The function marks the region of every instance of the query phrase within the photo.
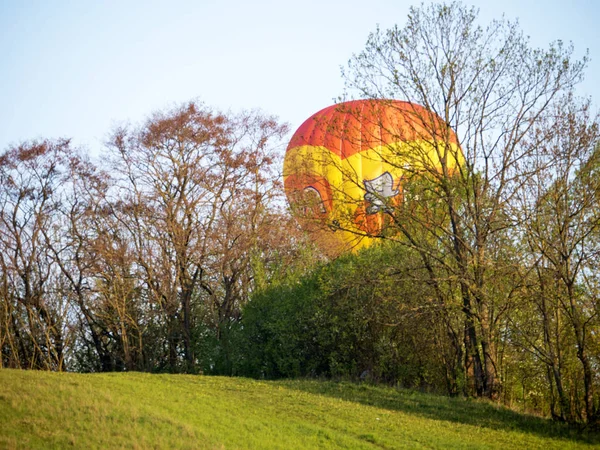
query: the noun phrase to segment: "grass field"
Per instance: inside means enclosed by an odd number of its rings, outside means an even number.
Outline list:
[[[136,373],[88,374],[54,373],[7,370],[0,370],[0,448],[168,448],[249,449],[274,448],[287,449],[338,448],[359,449],[382,448],[518,448],[534,449],[599,448],[600,436],[579,433],[542,419],[518,414],[485,402],[434,396],[412,391],[353,384],[311,381],[287,381],[271,382],[234,378],[179,375],[156,375]]]

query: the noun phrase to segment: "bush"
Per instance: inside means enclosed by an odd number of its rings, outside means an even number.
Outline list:
[[[308,377],[330,377],[372,381],[444,391],[444,370],[436,343],[444,341],[433,336],[438,328],[435,320],[437,312],[426,305],[428,296],[426,283],[416,283],[414,279],[416,259],[406,248],[392,244],[371,247],[356,254],[346,255],[328,264],[321,266],[302,278],[287,281],[257,293],[243,311],[239,330],[240,356],[235,374],[261,378]]]

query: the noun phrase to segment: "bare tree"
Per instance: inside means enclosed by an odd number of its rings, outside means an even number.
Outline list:
[[[2,346],[2,364],[11,367],[33,368],[63,370],[66,350],[71,340],[70,328],[68,324],[68,303],[61,275],[51,256],[48,240],[57,241],[60,237],[60,226],[56,220],[55,213],[61,202],[61,186],[67,174],[71,149],[68,140],[47,141],[26,143],[10,148],[0,156],[0,253],[2,320],[0,331]]]
[[[186,370],[194,370],[197,358],[193,336],[200,313],[198,309],[210,310],[216,308],[218,324],[236,315],[247,274],[242,273],[256,239],[254,235],[261,216],[268,210],[269,169],[273,163],[271,155],[272,147],[286,130],[273,119],[254,112],[235,116],[216,113],[197,103],[189,103],[164,113],[156,113],[139,129],[123,128],[116,130],[110,142],[114,157],[114,171],[120,176],[114,213],[128,233],[144,288],[151,303],[160,309],[168,335],[168,368],[178,371],[180,346]]]
[[[464,369],[473,383],[473,390],[478,395],[495,398],[501,390],[499,363],[500,325],[511,307],[522,283],[515,269],[519,256],[502,243],[510,243],[514,224],[508,210],[522,184],[531,176],[523,162],[533,156],[534,126],[560,98],[560,94],[569,90],[581,79],[586,60],[572,61],[572,49],[558,42],[546,50],[532,49],[516,24],[505,20],[493,21],[485,29],[476,24],[477,12],[458,3],[411,8],[406,26],[372,32],[363,51],[352,57],[344,74],[348,89],[368,99],[395,98],[426,107],[424,114],[417,105],[408,114],[407,123],[415,124],[410,132],[417,135],[410,146],[388,147],[381,152],[387,161],[405,170],[407,190],[411,183],[438,205],[439,221],[423,218],[423,203],[413,211],[408,208],[388,208],[385,213],[393,219],[402,236],[401,241],[417,250],[430,274],[430,279],[448,306],[459,299],[464,316]],[[405,132],[392,128],[384,131],[403,141]],[[498,285],[499,280],[513,280],[509,286]],[[457,166],[454,161],[465,161]]]

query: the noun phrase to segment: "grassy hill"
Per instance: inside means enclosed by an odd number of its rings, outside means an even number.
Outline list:
[[[591,448],[600,445],[600,436],[576,433],[554,423],[534,417],[521,415],[485,402],[434,396],[411,391],[354,384],[310,381],[290,381],[268,382],[236,378],[178,375],[156,375],[136,373],[88,374],[54,373],[7,370],[0,370],[0,448],[227,448],[282,448],[340,448],[359,449],[382,448],[561,448]]]

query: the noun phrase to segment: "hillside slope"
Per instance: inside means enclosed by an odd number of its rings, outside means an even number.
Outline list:
[[[336,448],[362,449],[375,448],[591,448],[600,443],[598,436],[579,435],[555,424],[533,417],[520,415],[484,402],[433,396],[416,392],[354,384],[307,381],[268,382],[236,378],[178,375],[156,375],[136,373],[88,374],[54,373],[7,370],[0,370],[0,448],[169,448],[248,449],[273,448],[289,449]]]

